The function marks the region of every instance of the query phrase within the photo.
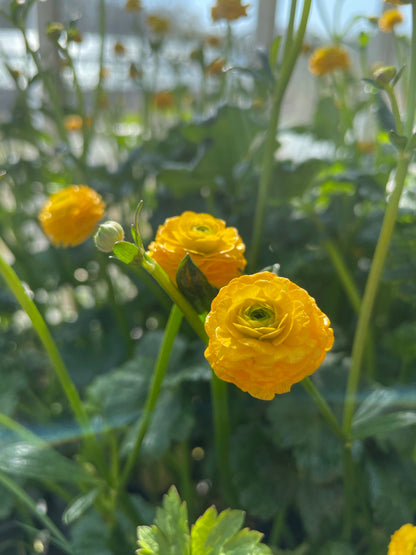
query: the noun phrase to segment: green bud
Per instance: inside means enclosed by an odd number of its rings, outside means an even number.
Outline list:
[[[65,29],[64,25],[62,23],[58,22],[53,22],[48,24],[46,29],[46,33],[49,39],[53,41],[58,41]]]
[[[112,252],[115,243],[124,239],[124,232],[122,226],[118,222],[114,221],[108,221],[100,225],[94,237],[95,244],[98,249],[103,252]]]
[[[378,68],[374,71],[373,76],[377,84],[381,87],[388,85],[396,75],[397,71],[394,66],[385,66]]]

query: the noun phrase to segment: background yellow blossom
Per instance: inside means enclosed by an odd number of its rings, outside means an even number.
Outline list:
[[[346,50],[338,45],[320,47],[315,50],[310,57],[308,66],[311,73],[317,76],[321,76],[335,71],[339,69],[347,69],[350,65],[350,59]]]
[[[98,221],[104,216],[105,204],[102,198],[96,191],[85,185],[72,185],[52,195],[43,207],[39,215],[39,220],[43,230],[55,246],[75,246],[80,244],[92,235],[96,228]]]
[[[379,17],[378,25],[381,31],[386,32],[392,32],[396,25],[402,23],[404,20],[402,13],[396,8],[391,9],[387,10]]]
[[[311,374],[319,367],[333,343],[333,332],[328,318],[317,306],[315,301],[306,291],[287,279],[268,272],[263,272],[252,275],[242,276],[233,280],[221,290],[213,302],[205,324],[206,331],[209,337],[209,345],[205,352],[205,356],[216,374],[221,379],[233,383],[241,389],[260,399],[271,400],[276,394],[290,391],[291,386]]]
[[[163,225],[159,227],[155,240],[149,246],[149,253],[162,267],[175,283],[177,268],[186,254],[190,254],[192,260],[204,274],[212,286],[220,288],[233,278],[240,275],[245,268],[246,262],[244,255],[245,247],[236,229],[232,227],[226,227],[225,222],[208,214],[187,211],[180,216],[167,219]]]

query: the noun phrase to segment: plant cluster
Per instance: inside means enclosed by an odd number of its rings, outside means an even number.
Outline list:
[[[38,0],[9,0],[1,5],[0,14],[19,35],[25,48],[25,63],[19,66],[2,51],[2,62],[15,88],[15,103],[0,132],[0,377],[2,381],[0,417],[0,550],[1,554],[147,555],[413,555],[416,548],[416,351],[415,347],[416,261],[415,113],[416,109],[416,0],[380,2],[381,17],[356,17],[340,26],[341,0],[333,11],[317,0],[327,35],[324,43],[306,35],[312,0],[291,0],[284,29],[267,50],[249,59],[235,23],[254,9],[240,0],[217,0],[210,9],[218,34],[186,33],[174,19],[147,9],[145,0],[127,0],[122,9],[134,23],[134,49],[126,37],[109,37],[106,32],[106,1],[98,0],[99,45],[94,84],[89,89],[80,77],[84,37],[78,21],[51,21],[44,30],[52,56],[42,56],[28,29],[27,19]],[[311,117],[301,124],[283,126],[295,70],[301,66],[314,91]],[[380,34],[394,45],[394,59],[372,59],[372,46]],[[111,87],[111,71],[130,88],[115,94]],[[401,22],[411,19],[411,37],[399,33]],[[170,45],[181,43],[181,56],[171,56]]]

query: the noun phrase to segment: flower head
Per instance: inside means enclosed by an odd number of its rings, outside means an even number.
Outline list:
[[[142,10],[142,7],[141,0],[127,0],[126,5],[125,3],[124,9],[129,12],[138,12]]]
[[[223,19],[229,21],[233,21],[241,17],[246,17],[247,15],[246,11],[250,4],[244,5],[241,4],[241,0],[217,0],[217,4],[211,8],[211,14],[213,21],[217,21]]]
[[[347,69],[350,65],[350,59],[346,50],[340,46],[334,45],[332,46],[319,47],[313,52],[309,59],[309,69],[311,73],[317,76],[321,76],[335,71],[339,69]]]
[[[403,22],[404,20],[402,13],[396,8],[392,8],[385,11],[383,13],[379,18],[378,25],[381,31],[388,33],[394,30],[395,26]]]
[[[170,21],[166,18],[156,15],[149,15],[147,19],[147,24],[151,31],[157,34],[163,34],[167,33],[170,27]]]
[[[312,374],[320,365],[333,344],[333,331],[328,318],[317,306],[315,301],[306,291],[289,280],[269,272],[262,272],[252,275],[245,275],[234,279],[227,285],[221,289],[213,301],[204,326],[210,341],[204,354],[216,374],[220,379],[233,383],[243,390],[260,399],[271,400],[276,394],[288,392],[293,384]]]
[[[39,220],[43,230],[55,246],[75,246],[80,244],[92,235],[98,222],[103,216],[105,208],[105,204],[102,198],[96,191],[85,185],[72,185],[52,195],[43,207],[39,215]]]
[[[68,132],[75,131],[79,131],[82,129],[83,125],[83,119],[80,115],[76,114],[72,114],[65,116],[63,122],[65,128]]]
[[[245,268],[246,262],[244,255],[245,247],[236,229],[232,227],[227,227],[224,221],[207,214],[187,211],[180,216],[169,218],[159,227],[155,239],[149,246],[149,253],[160,265],[175,283],[177,268],[187,253],[213,286],[221,288],[233,278],[240,275]]]
[[[123,56],[125,53],[125,48],[121,41],[116,41],[114,45],[114,53],[118,56]]]
[[[405,524],[400,528],[391,536],[391,540],[388,547],[388,551],[387,555],[412,555],[415,553],[416,545],[416,527],[411,524]]]
[[[175,105],[175,100],[173,94],[169,91],[160,91],[153,96],[152,101],[153,106],[157,109],[162,110],[166,110],[171,108]]]

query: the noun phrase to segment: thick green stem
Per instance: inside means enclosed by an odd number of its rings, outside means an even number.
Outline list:
[[[132,450],[129,455],[118,485],[119,491],[123,490],[130,476],[132,470],[138,458],[143,441],[149,427],[159,395],[161,387],[168,365],[171,352],[175,338],[179,330],[182,319],[182,312],[175,303],[172,307],[170,315],[165,331],[164,337],[155,366],[151,386],[146,400],[141,418],[137,436]]]
[[[86,412],[73,382],[42,316],[34,303],[29,297],[15,272],[5,260],[0,253],[0,272],[10,289],[23,309],[29,317],[33,326],[36,331],[48,354],[55,372],[67,398],[73,412],[85,436],[85,439],[94,457],[94,459],[105,477],[107,474],[107,469],[98,443],[96,439]]]
[[[255,271],[258,261],[261,238],[264,226],[265,212],[272,175],[274,162],[274,155],[276,148],[276,136],[280,115],[282,102],[302,45],[311,6],[311,0],[304,0],[302,15],[296,37],[294,41],[289,41],[290,49],[285,49],[281,71],[276,83],[273,95],[273,104],[268,128],[265,141],[262,169],[257,197],[257,202],[253,228],[251,248],[250,265],[251,271]],[[292,0],[292,4],[296,1],[297,0]]]
[[[236,501],[232,486],[232,480],[229,453],[229,440],[230,430],[228,406],[227,393],[227,383],[219,379],[213,372],[211,383],[212,402],[213,406],[214,423],[215,441],[217,461],[219,468],[219,473],[223,492],[226,503],[230,506],[236,506]]]

